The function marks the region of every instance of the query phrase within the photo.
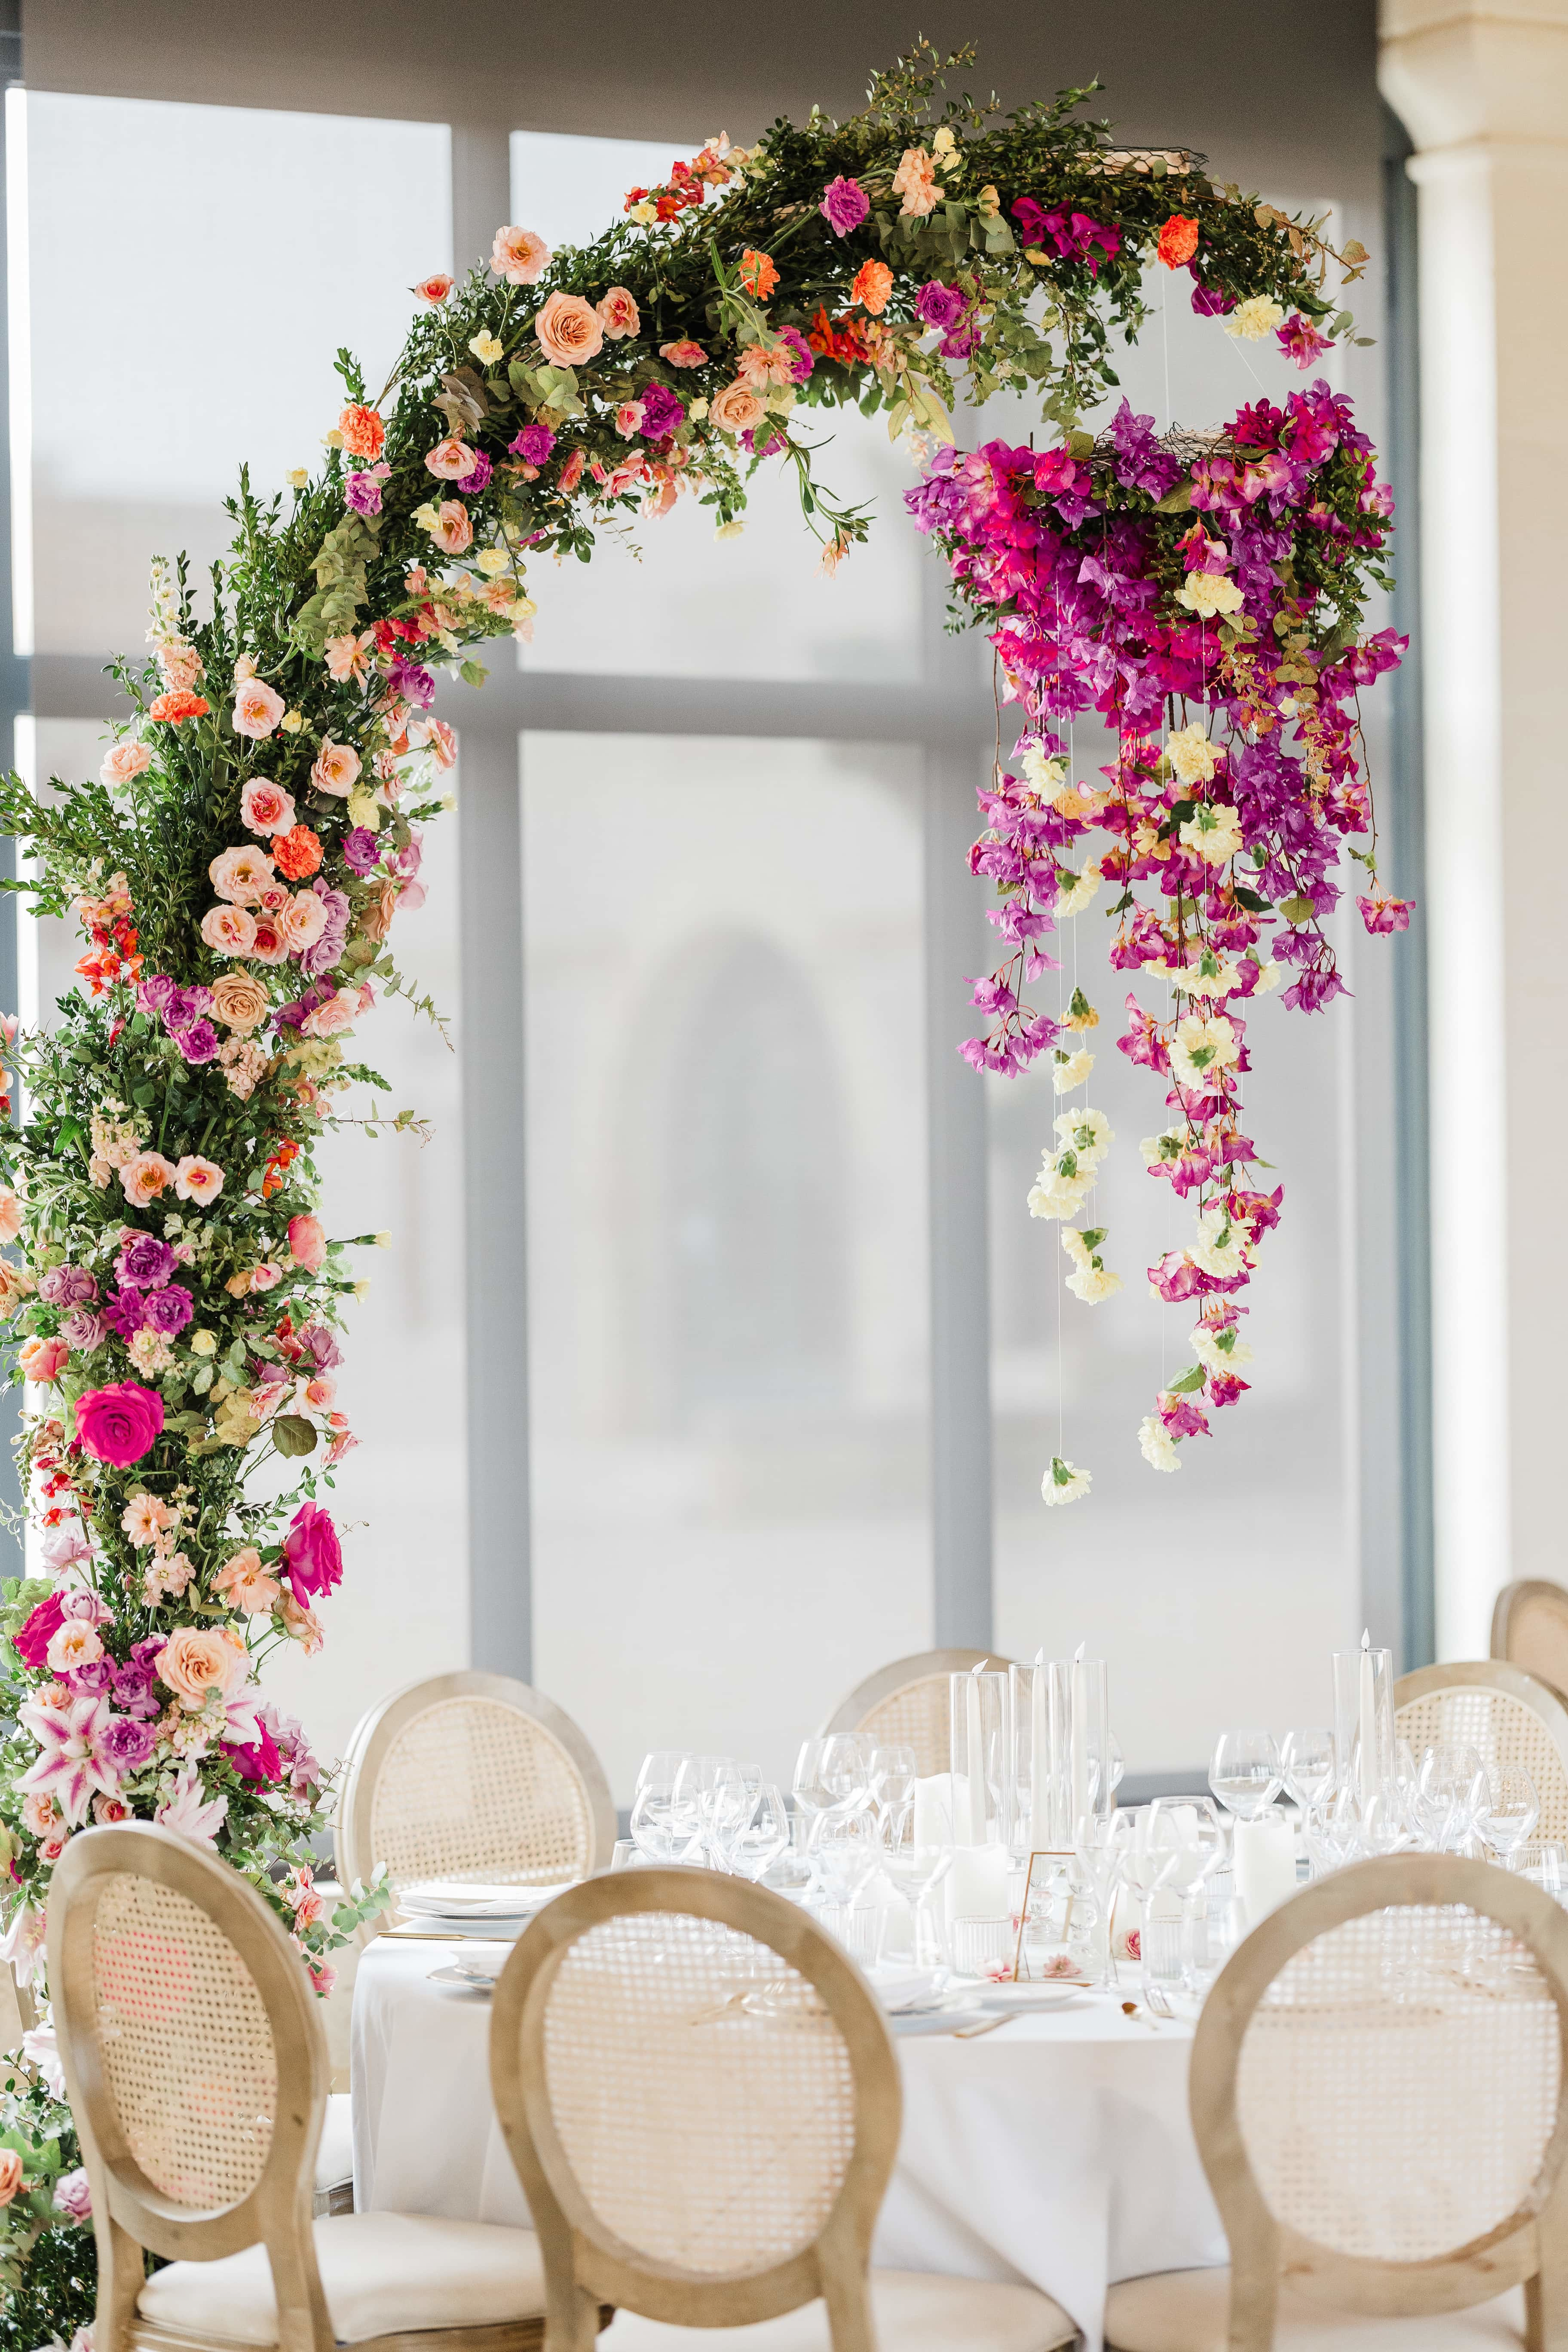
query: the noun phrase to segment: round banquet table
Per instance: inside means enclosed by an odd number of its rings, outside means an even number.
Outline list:
[[[1082,2329],[1087,2352],[1100,2352],[1103,2302],[1109,2284],[1150,2272],[1225,2263],[1227,2246],[1191,2136],[1186,2094],[1191,2024],[1126,2019],[1116,1997],[1089,1993],[1058,2012],[1017,2016],[997,2032],[966,2041],[932,2033],[899,2035],[905,2115],[899,2159],[879,2221],[872,2259],[879,2266],[1034,2284],[1056,2298]],[[529,2226],[529,2213],[492,2110],[488,2074],[489,1997],[429,1983],[429,1972],[456,1956],[453,1945],[381,1936],[363,1953],[355,1982],[351,2029],[355,2206]]]

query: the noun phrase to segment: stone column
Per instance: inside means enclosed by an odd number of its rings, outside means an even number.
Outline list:
[[[1561,905],[1568,852],[1568,728],[1561,706],[1566,656],[1560,577],[1568,552],[1568,0],[1510,0],[1508,14],[1473,0],[1383,0],[1381,87],[1410,133],[1420,202],[1421,451],[1430,980],[1434,1388],[1438,1655],[1485,1656],[1494,1592],[1511,1577],[1568,1578],[1562,1362],[1568,1318],[1568,929]]]

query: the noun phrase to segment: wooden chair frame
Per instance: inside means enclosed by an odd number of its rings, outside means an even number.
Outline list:
[[[524,1932],[496,1985],[489,2046],[493,2103],[539,2234],[546,2280],[549,2352],[589,2352],[603,2305],[616,2305],[674,2325],[738,2326],[785,2313],[821,2295],[826,2303],[834,2352],[876,2352],[867,2285],[872,2232],[897,2154],[902,2114],[900,2074],[890,2038],[874,1996],[855,1963],[795,1906],[762,1886],[691,1868],[649,1868],[591,1880],[556,1898]],[[553,2125],[544,2061],[545,2016],[552,1982],[567,1950],[584,1932],[609,1919],[663,1912],[718,1921],[768,1946],[817,1990],[847,2044],[853,2082],[854,2140],[848,2168],[823,2228],[810,2246],[772,2268],[703,2278],[640,2252],[608,2231],[584,2196]]]
[[[99,2276],[94,2342],[105,2352],[209,2352],[205,2341],[139,2316],[136,2300],[145,2283],[143,2248],[174,2261],[218,2259],[262,2242],[268,2252],[277,2304],[279,2352],[339,2352],[319,2273],[312,2220],[313,2165],[327,2101],[331,2063],[318,2002],[296,1948],[260,1895],[231,1867],[155,1824],[137,1823],[85,1831],[71,1840],[53,1875],[48,1909],[48,1971],[68,2093],[90,2182]],[[130,2152],[104,2079],[92,1969],[92,1925],[102,1882],[122,1873],[154,1880],[203,1910],[232,1944],[255,1981],[274,2038],[279,2088],[271,2137],[260,2177],[241,2201],[216,2211],[197,2213],[171,2200],[145,2176]],[[356,2340],[353,2352],[542,2352],[544,2321],[533,2316],[516,2322],[384,2335]],[[236,2352],[254,2352],[236,2339],[222,2338]]]
[[[1516,1664],[1510,1654],[1510,1643],[1517,1612],[1532,1601],[1545,1601],[1560,1613],[1568,1628],[1568,1589],[1551,1580],[1531,1579],[1513,1581],[1502,1587],[1497,1596],[1491,1623],[1489,1648],[1492,1661]],[[1557,1686],[1538,1675],[1531,1677],[1560,1700],[1563,1696]],[[1530,1672],[1521,1666],[1518,1671]]]
[[[1271,2352],[1280,2282],[1313,2302],[1384,2316],[1440,2314],[1479,2304],[1525,2284],[1530,2352],[1563,2352],[1568,2346],[1568,1915],[1538,1886],[1490,1865],[1449,1855],[1407,1854],[1364,1862],[1306,1888],[1268,1917],[1237,1949],[1215,1980],[1195,2029],[1190,2073],[1190,2109],[1199,2151],[1233,2253],[1228,2344],[1232,2352]],[[1514,2212],[1485,2236],[1429,2260],[1413,2263],[1347,2255],[1308,2238],[1274,2217],[1252,2168],[1237,2113],[1237,2079],[1244,2036],[1263,1995],[1289,1958],[1332,1927],[1387,1907],[1460,1904],[1507,1927],[1531,1950],[1557,2007],[1562,2070],[1556,2121],[1532,2189]]]
[[[388,1753],[408,1723],[430,1707],[468,1696],[501,1705],[535,1723],[563,1752],[583,1786],[590,1823],[587,1873],[607,1868],[618,1832],[616,1813],[608,1781],[594,1748],[574,1721],[554,1702],[529,1685],[498,1675],[467,1669],[409,1684],[367,1713],[356,1727],[349,1744],[334,1822],[334,1850],[337,1875],[345,1888],[370,1876],[377,1860],[371,1851],[371,1822],[376,1781]]]
[[[1006,1672],[1011,1661],[985,1651],[952,1647],[913,1654],[880,1668],[855,1686],[820,1727],[819,1737],[858,1733],[871,1711],[906,1688],[921,1682],[937,1680],[956,1673],[967,1673],[983,1664],[994,1671]]]

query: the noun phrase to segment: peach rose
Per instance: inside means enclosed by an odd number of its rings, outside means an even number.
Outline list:
[[[217,1165],[196,1155],[185,1155],[180,1160],[174,1171],[176,1195],[182,1199],[205,1204],[216,1199],[224,1185],[224,1171]]]
[[[334,995],[314,1008],[300,1024],[303,1034],[314,1037],[323,1038],[344,1032],[358,1016],[360,1009],[357,991],[340,989]]]
[[[14,2147],[0,2148],[0,2207],[7,2206],[15,2198],[22,2188],[24,2180],[24,2165],[22,2157]]]
[[[48,1641],[46,1655],[47,1664],[56,1674],[68,1674],[95,1663],[103,1654],[103,1643],[94,1627],[82,1619],[69,1617],[61,1623]]]
[[[323,740],[320,752],[310,770],[311,782],[319,792],[343,797],[352,790],[363,771],[360,754],[351,746],[338,743],[329,737]]]
[[[243,971],[230,971],[221,975],[214,983],[212,1010],[216,1019],[228,1028],[248,1034],[267,1018],[270,1004],[268,994],[253,974]]]
[[[53,1797],[41,1790],[28,1792],[23,1803],[22,1813],[24,1827],[36,1838],[46,1837],[56,1829],[62,1818]]]
[[[252,942],[248,951],[254,960],[266,965],[277,965],[286,961],[289,952],[289,944],[276,918],[269,914],[258,917],[255,923]]]
[[[374,898],[360,912],[359,927],[363,935],[379,943],[384,941],[398,903],[398,886],[389,879],[379,886]]]
[[[282,698],[262,680],[253,677],[241,682],[237,688],[231,720],[235,732],[255,740],[266,739],[276,730],[285,712],[286,706]]]
[[[552,294],[531,323],[546,357],[560,366],[574,367],[596,356],[604,346],[604,326],[596,312],[583,298],[556,291]]]
[[[321,899],[313,891],[304,890],[296,894],[279,913],[278,927],[289,952],[298,955],[314,945],[326,927],[326,910]]]
[[[324,1412],[334,1402],[336,1391],[336,1381],[327,1373],[319,1373],[303,1384],[301,1394],[304,1404],[312,1411]]]
[[[115,1825],[131,1818],[129,1808],[121,1799],[100,1793],[94,1797],[92,1809],[94,1822],[101,1826]]]
[[[724,388],[712,401],[710,411],[711,422],[724,432],[737,436],[756,425],[764,414],[763,404],[744,383],[735,383]]]
[[[254,845],[245,845],[221,852],[209,865],[209,877],[219,898],[245,907],[257,903],[274,879],[274,862],[268,853]]]
[[[595,307],[606,338],[616,340],[638,333],[641,325],[638,305],[629,289],[613,285]]]
[[[433,307],[443,303],[451,293],[454,281],[450,275],[444,273],[434,273],[418,282],[411,290]]]
[[[493,240],[490,266],[493,272],[513,285],[535,284],[550,263],[550,249],[536,233],[523,227],[510,226],[498,228]]]
[[[461,499],[447,499],[434,509],[432,520],[426,526],[432,540],[448,555],[461,554],[472,542],[473,532],[468,510]]]
[[[287,1231],[290,1255],[296,1265],[310,1272],[319,1271],[327,1257],[327,1242],[322,1224],[313,1213],[301,1213],[291,1218]]]
[[[188,1711],[200,1709],[210,1691],[228,1692],[241,1666],[243,1654],[220,1632],[186,1625],[175,1628],[157,1657],[156,1675]]]
[[[258,927],[255,919],[244,907],[222,904],[208,910],[200,926],[203,940],[216,953],[231,957],[258,951]]]
[[[940,199],[941,194],[931,156],[923,147],[912,147],[905,151],[892,181],[892,191],[902,197],[901,212],[904,215],[923,216],[931,214]]]
[[[10,1190],[0,1190],[0,1243],[9,1243],[16,1238],[21,1229],[22,1220],[22,1204],[17,1195]]]
[[[426,454],[424,462],[427,470],[437,478],[458,480],[475,471],[478,453],[458,436],[452,436],[444,439]]]
[[[114,747],[102,762],[100,772],[101,781],[110,787],[126,784],[143,772],[151,764],[151,752],[143,744],[133,742],[122,742]]]
[[[155,1150],[143,1150],[136,1153],[120,1171],[121,1180],[127,1199],[135,1206],[146,1206],[174,1181],[176,1172],[174,1166]]]
[[[703,346],[689,339],[680,339],[659,346],[659,354],[668,364],[679,368],[691,368],[705,364],[708,357]]]
[[[240,810],[242,821],[252,831],[265,835],[286,831],[294,824],[295,804],[291,795],[275,783],[262,778],[251,778],[242,789]],[[220,895],[232,895],[220,889]]]
[[[19,1351],[19,1364],[26,1379],[39,1384],[49,1384],[58,1380],[69,1360],[69,1349],[66,1340],[58,1337],[35,1337],[25,1340]]]
[[[270,1614],[279,1597],[281,1586],[264,1566],[256,1547],[247,1547],[230,1557],[214,1579],[214,1590],[228,1598],[232,1606],[247,1616]]]

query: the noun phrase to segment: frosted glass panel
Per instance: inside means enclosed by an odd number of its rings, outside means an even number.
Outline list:
[[[592,564],[534,562],[530,582],[540,608],[533,644],[521,654],[525,668],[686,677],[911,679],[920,673],[919,546],[900,499],[916,477],[905,455],[889,446],[884,423],[847,410],[803,411],[805,440],[823,446],[815,470],[841,505],[872,504],[877,518],[869,544],[856,550],[831,581],[818,572],[821,549],[801,517],[794,471],[765,463],[753,478],[742,537],[716,541],[712,511],[685,495],[668,516],[637,524],[634,547],[604,533]],[[511,149],[514,215],[555,244],[589,241],[619,217],[627,188],[667,179],[672,158],[694,152],[700,142],[645,142],[516,132]]]
[[[743,1753],[787,1778],[795,1747],[862,1674],[931,1640],[931,1545],[927,1467],[929,1397],[920,798],[905,753],[876,746],[531,734],[523,741],[535,1674],[594,1739],[624,1803],[642,1752],[656,1744]]]
[[[258,489],[276,491],[289,467],[316,465],[342,401],[332,356],[345,343],[362,358],[373,390],[382,382],[416,306],[407,289],[450,258],[449,139],[445,126],[40,93],[26,99],[32,368],[36,644],[41,651],[93,651],[141,644],[148,555],[184,548],[205,567],[230,535],[220,505],[247,461]]]

